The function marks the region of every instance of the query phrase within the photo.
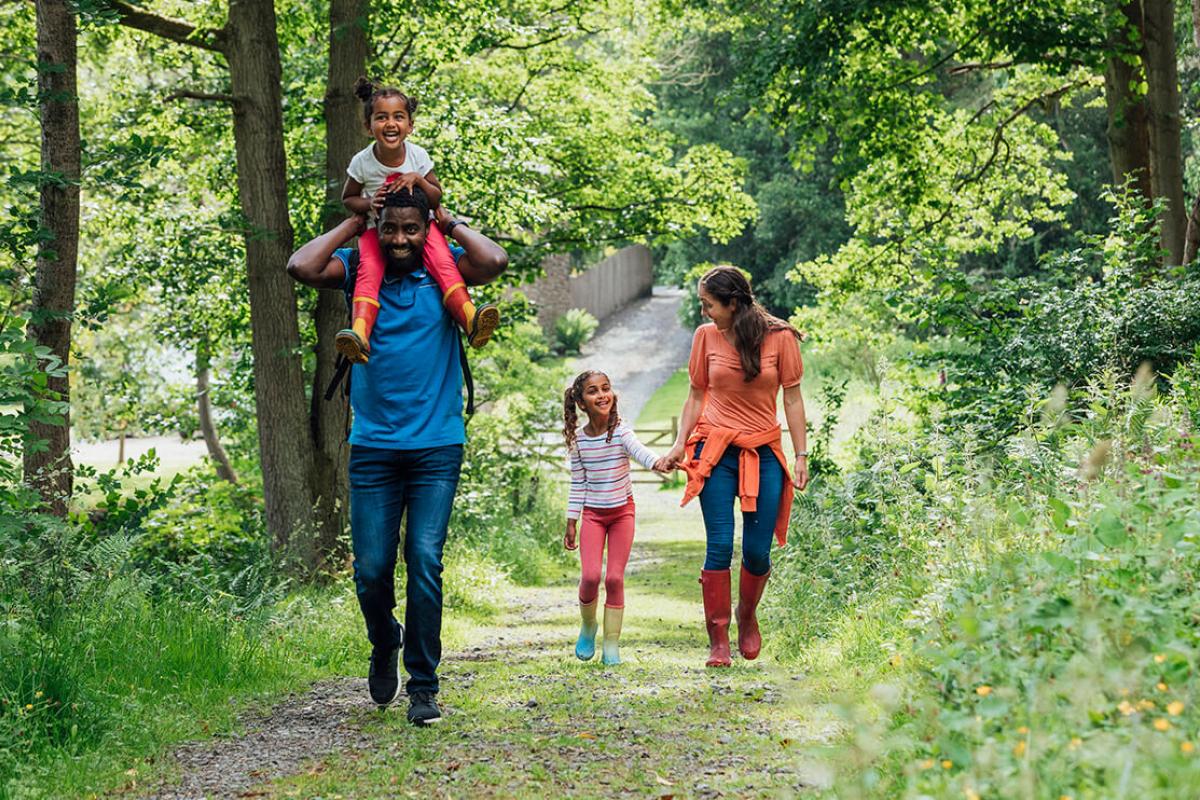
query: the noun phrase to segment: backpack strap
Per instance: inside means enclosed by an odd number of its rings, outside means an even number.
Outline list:
[[[466,414],[468,419],[464,421],[464,425],[475,412],[473,379],[462,336],[457,337],[459,351],[460,363],[464,381],[467,391],[467,395]]]
[[[325,401],[331,401],[339,384],[346,378],[345,394],[349,395],[349,383],[348,376],[351,363],[347,357],[339,353],[335,365],[334,373],[324,395]]]

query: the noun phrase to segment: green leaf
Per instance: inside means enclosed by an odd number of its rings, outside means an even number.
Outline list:
[[[1048,502],[1051,512],[1051,518],[1056,528],[1061,530],[1065,530],[1067,521],[1071,515],[1070,507],[1064,502],[1054,497],[1049,497]]]
[[[1113,548],[1118,547],[1126,542],[1128,538],[1124,525],[1119,517],[1110,510],[1106,510],[1102,513],[1095,530],[1096,537],[1105,545]]]
[[[1057,572],[1064,575],[1073,573],[1075,569],[1075,562],[1072,560],[1056,552],[1048,551],[1042,553],[1043,559]]]

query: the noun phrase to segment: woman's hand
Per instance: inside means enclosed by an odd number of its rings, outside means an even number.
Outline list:
[[[676,443],[661,460],[666,462],[667,469],[678,469],[680,464],[686,460],[686,449],[685,445],[681,443]]]
[[[577,550],[577,529],[576,531],[577,521],[574,519],[568,519],[567,522],[566,532],[564,538],[564,548],[569,551]]]
[[[795,466],[793,474],[793,484],[796,489],[802,492],[806,489],[809,481],[808,456],[797,456],[795,462]]]
[[[664,474],[670,472],[674,469],[674,466],[666,456],[663,456],[656,460],[652,467],[653,471]]]

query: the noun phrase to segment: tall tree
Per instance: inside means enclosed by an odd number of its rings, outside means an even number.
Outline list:
[[[1132,179],[1139,194],[1147,201],[1152,201],[1149,118],[1145,95],[1139,91],[1138,66],[1142,44],[1143,18],[1141,1],[1123,3],[1113,26],[1105,72],[1105,94],[1107,110],[1107,136],[1114,183],[1120,185]]]
[[[75,299],[79,229],[81,152],[76,70],[77,60],[77,34],[74,13],[70,0],[36,0],[38,84],[41,130],[40,224],[47,234],[38,248],[29,337],[65,365],[70,361],[71,321]],[[25,480],[36,486],[54,513],[65,516],[72,489],[73,473],[70,452],[69,411],[60,423],[35,420],[30,424],[30,439],[48,442],[48,447],[27,447],[24,456]],[[49,375],[47,388],[62,401],[69,401],[68,377],[61,373]]]
[[[1178,265],[1183,263],[1187,211],[1183,193],[1183,162],[1181,138],[1180,101],[1175,35],[1175,0],[1141,0],[1145,16],[1145,50],[1144,59],[1147,87],[1147,104],[1150,120],[1151,179],[1154,196],[1165,201],[1161,219],[1163,248],[1167,265]]]
[[[110,1],[122,24],[186,45],[221,53],[229,64],[230,91],[226,96],[182,91],[178,94],[228,102],[232,105],[239,201],[245,220],[246,263],[250,304],[257,417],[266,520],[277,550],[292,550],[306,567],[315,565],[313,526],[314,490],[313,449],[301,432],[307,429],[295,289],[283,268],[293,247],[293,233],[288,212],[281,93],[281,69],[274,6],[272,0],[229,0],[227,24],[216,30],[199,28],[182,21],[154,14],[119,0]]]
[[[344,445],[346,420],[349,412],[345,396],[339,392],[327,403],[324,399],[325,389],[331,378],[335,360],[334,337],[340,328],[345,327],[347,316],[344,298],[333,292],[319,292],[314,311],[316,335],[316,363],[310,401],[315,464],[318,537],[318,556],[326,566],[344,556],[339,542],[344,529],[349,496],[346,475],[347,449]],[[329,25],[329,59],[324,108],[326,156],[325,161],[325,212],[322,225],[327,231],[346,216],[341,200],[346,168],[361,142],[361,106],[353,91],[354,81],[367,71],[368,46],[367,35],[369,9],[367,0],[330,0]]]

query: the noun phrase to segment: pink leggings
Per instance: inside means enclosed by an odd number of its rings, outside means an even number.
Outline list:
[[[359,238],[359,261],[353,297],[378,300],[381,285],[385,270],[385,266],[376,229],[368,228]],[[423,259],[423,265],[445,295],[453,287],[464,283],[447,241],[435,221],[429,224]]]
[[[601,563],[606,540],[608,544],[607,570],[604,579],[606,595],[605,606],[612,608],[624,608],[624,572],[629,557],[634,536],[635,506],[631,497],[624,506],[612,508],[599,508],[583,507],[580,530],[580,553],[582,573],[579,588],[579,601],[587,605],[597,599],[601,577]]]

